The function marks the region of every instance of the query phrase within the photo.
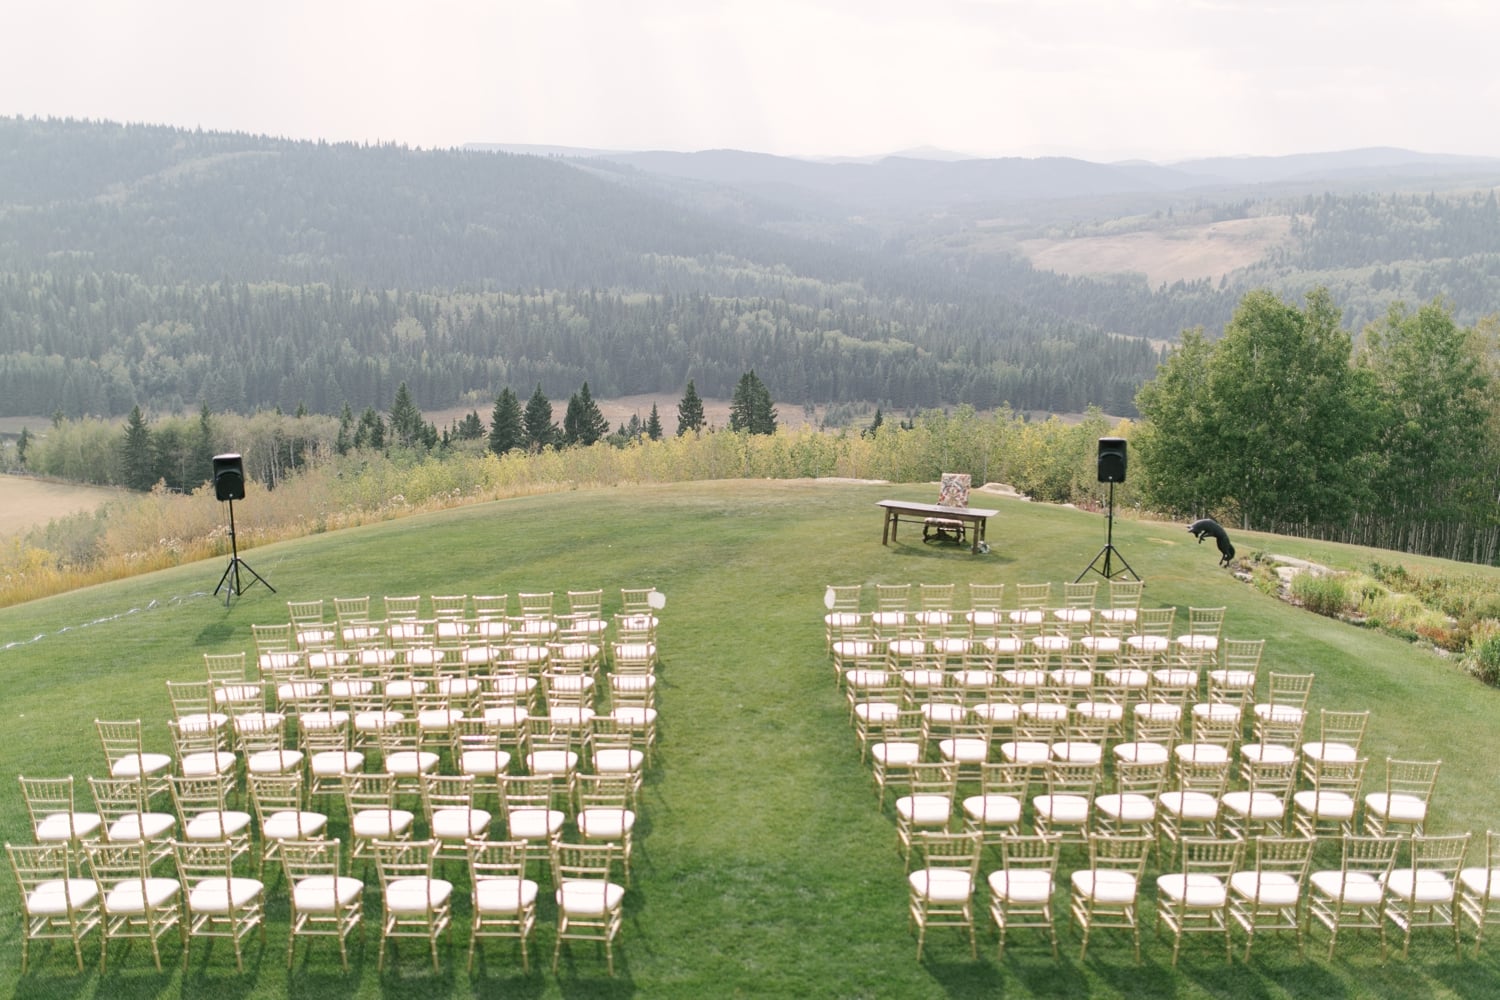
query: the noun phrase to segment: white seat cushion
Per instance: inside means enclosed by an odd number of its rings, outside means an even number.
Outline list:
[[[914,764],[920,759],[921,749],[918,744],[906,742],[875,743],[871,748],[871,757],[887,766],[900,766]]]
[[[400,878],[392,881],[385,889],[384,900],[388,912],[403,914],[423,913],[431,909],[437,909],[446,904],[452,893],[452,884],[446,880],[437,878]]]
[[[1383,899],[1383,886],[1374,877],[1362,872],[1349,872],[1346,879],[1344,872],[1337,870],[1326,870],[1312,873],[1310,882],[1314,889],[1331,898],[1339,898],[1341,894],[1346,903],[1356,905],[1376,905]]]
[[[1252,820],[1280,819],[1285,814],[1285,804],[1279,797],[1267,792],[1234,791],[1223,796],[1221,801],[1226,810]]]
[[[90,838],[102,827],[102,819],[98,814],[75,812],[47,814],[36,826],[35,839],[42,843],[78,840]]]
[[[180,765],[182,775],[186,777],[206,777],[225,774],[236,766],[236,756],[228,751],[203,751],[187,754],[181,758]]]
[[[1095,807],[1098,812],[1121,823],[1139,824],[1151,821],[1155,815],[1155,802],[1148,796],[1136,793],[1113,793],[1096,797]]]
[[[929,868],[912,871],[908,877],[911,888],[918,896],[930,902],[943,903],[956,903],[968,900],[973,894],[973,880],[967,871],[949,868]]]
[[[561,830],[564,820],[564,815],[561,811],[533,808],[511,809],[508,818],[508,832],[511,837],[519,839],[534,840],[548,838]]]
[[[488,811],[458,807],[435,810],[432,816],[431,826],[433,835],[442,840],[460,840],[481,837],[488,828],[491,817]]]
[[[1042,902],[1050,898],[1054,887],[1051,872],[1044,870],[1030,869],[995,870],[988,875],[988,885],[995,898],[1015,902]]]
[[[97,884],[92,879],[70,878],[47,881],[39,884],[26,896],[25,907],[27,914],[36,917],[66,915],[69,911],[69,903],[76,909],[90,905],[98,897],[99,891]]]
[[[602,916],[620,906],[623,899],[624,888],[614,883],[587,879],[565,880],[555,894],[558,906],[563,913],[577,917]]]
[[[125,880],[112,886],[105,896],[104,905],[106,911],[112,914],[142,914],[148,908],[155,909],[167,904],[177,896],[180,890],[180,883],[175,879],[150,877],[143,880],[139,878]]]
[[[1001,794],[990,794],[968,797],[963,800],[962,805],[965,816],[975,822],[985,825],[1010,825],[1020,821],[1022,810],[1022,804],[1016,796]]]
[[[405,810],[376,808],[360,810],[354,814],[352,821],[352,831],[357,837],[388,839],[402,836],[412,827],[415,818],[413,813]]]
[[[1462,869],[1459,873],[1459,882],[1471,892],[1481,896],[1487,895],[1493,887],[1500,888],[1500,869],[1490,869],[1479,867],[1469,867]]]
[[[492,749],[469,749],[462,752],[460,758],[460,772],[466,774],[492,776],[507,772],[512,755],[504,750]]]
[[[312,775],[320,777],[332,777],[347,773],[356,773],[362,771],[364,760],[364,754],[356,751],[340,751],[334,750],[315,753],[309,762]]]
[[[253,774],[284,774],[298,769],[303,761],[303,753],[295,750],[273,750],[257,751],[248,757],[246,763],[247,770]]]
[[[634,811],[616,808],[585,808],[579,812],[576,821],[579,833],[585,840],[616,840],[622,837],[633,828],[636,817]]]
[[[122,756],[113,762],[110,769],[112,776],[117,778],[130,777],[138,777],[155,774],[171,767],[171,759],[168,755],[155,753],[141,753]]]
[[[1426,904],[1451,902],[1456,887],[1440,872],[1426,869],[1397,868],[1387,876],[1386,887],[1390,894],[1399,898]]]
[[[1217,817],[1219,808],[1219,800],[1214,796],[1204,792],[1184,791],[1164,792],[1158,799],[1160,807],[1165,811],[1178,816],[1185,820],[1211,820]]]
[[[1045,794],[1034,797],[1033,804],[1037,816],[1046,818],[1050,823],[1071,824],[1079,824],[1086,823],[1089,816],[1090,800],[1083,796],[1071,794]]]
[[[538,884],[532,880],[509,877],[480,878],[474,889],[476,911],[482,914],[503,916],[517,914],[535,904],[538,894]]]
[[[238,836],[247,830],[251,822],[250,814],[240,811],[227,810],[201,813],[188,820],[185,827],[185,838],[190,841],[218,841]]]
[[[109,826],[106,836],[108,840],[121,842],[148,841],[159,839],[173,830],[176,824],[175,818],[168,813],[128,813]]]
[[[919,794],[899,797],[895,804],[896,813],[914,826],[925,826],[945,825],[951,814],[953,802],[946,796],[930,794]]]
[[[286,810],[273,813],[265,819],[261,835],[268,840],[301,839],[315,839],[320,836],[327,824],[327,816],[315,812]]]
[[[257,879],[238,877],[225,879],[221,877],[201,880],[190,888],[187,906],[196,913],[225,914],[244,908],[260,896],[264,890],[264,884]]]
[[[1230,876],[1230,890],[1237,895],[1264,906],[1277,907],[1288,907],[1297,905],[1300,895],[1300,887],[1297,879],[1285,873],[1272,872],[1239,871]]]
[[[1082,896],[1098,902],[1120,904],[1134,901],[1137,891],[1136,879],[1131,873],[1109,869],[1086,869],[1073,872],[1070,878],[1073,889]]]
[[[1340,792],[1304,790],[1295,793],[1293,799],[1297,808],[1311,816],[1321,819],[1336,819],[1343,820],[1352,819],[1355,811],[1355,801],[1350,795]]]
[[[1383,792],[1368,794],[1365,799],[1367,810],[1384,817],[1389,821],[1403,823],[1420,823],[1425,819],[1426,803],[1423,799],[1413,795],[1397,793],[1389,796]]]
[[[364,886],[361,879],[342,876],[312,876],[298,881],[292,888],[292,900],[295,909],[302,912],[321,913],[333,912],[337,907],[350,907],[359,900]]]
[[[398,751],[385,756],[385,766],[387,771],[401,777],[409,777],[414,775],[430,773],[439,765],[439,754],[427,751]]]
[[[1227,898],[1225,885],[1218,877],[1202,873],[1169,873],[1157,877],[1158,889],[1170,899],[1193,909],[1214,909],[1225,905]]]

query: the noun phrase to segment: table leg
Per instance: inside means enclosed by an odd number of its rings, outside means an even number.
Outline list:
[[[884,512],[882,542],[883,546],[888,544],[892,517],[892,511],[886,508]]]
[[[983,536],[983,531],[984,519],[975,519],[970,522],[970,532],[972,540],[971,549],[971,554],[978,555],[980,542]]]

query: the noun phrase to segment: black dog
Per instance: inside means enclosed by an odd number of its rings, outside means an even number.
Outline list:
[[[1195,521],[1186,528],[1195,536],[1200,544],[1207,537],[1213,537],[1221,554],[1219,565],[1227,567],[1235,555],[1235,549],[1231,543],[1227,534],[1223,527],[1211,518],[1204,518]]]

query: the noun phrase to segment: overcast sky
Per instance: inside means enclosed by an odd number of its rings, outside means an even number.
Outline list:
[[[549,144],[616,149],[746,149],[786,155],[867,155],[926,145],[980,155],[1075,155],[1097,160],[1311,152],[1374,146],[1500,156],[1500,78],[1491,49],[1500,33],[1500,4],[1492,0],[780,0],[139,0],[48,0],[10,5],[0,41],[0,114],[154,123],[337,141],[388,141],[429,148],[476,142]]]

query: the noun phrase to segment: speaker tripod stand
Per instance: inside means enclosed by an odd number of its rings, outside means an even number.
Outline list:
[[[231,541],[232,557],[214,592],[216,597],[220,590],[225,590],[225,601],[227,609],[232,598],[243,594],[245,586],[252,586],[257,580],[274,594],[276,590],[246,562],[238,557],[235,528],[233,499],[227,501],[229,509],[229,532]],[[241,569],[254,579],[247,585],[242,585]]]
[[[1099,551],[1091,562],[1079,575],[1074,582],[1080,582],[1090,571],[1097,572],[1108,580],[1113,580],[1116,576],[1128,573],[1133,580],[1140,581],[1139,577],[1120,553],[1113,545],[1112,540],[1115,483],[1111,480],[1109,487],[1107,522],[1107,536],[1106,545]],[[1113,562],[1117,558],[1123,569],[1118,570],[1114,569]]]

